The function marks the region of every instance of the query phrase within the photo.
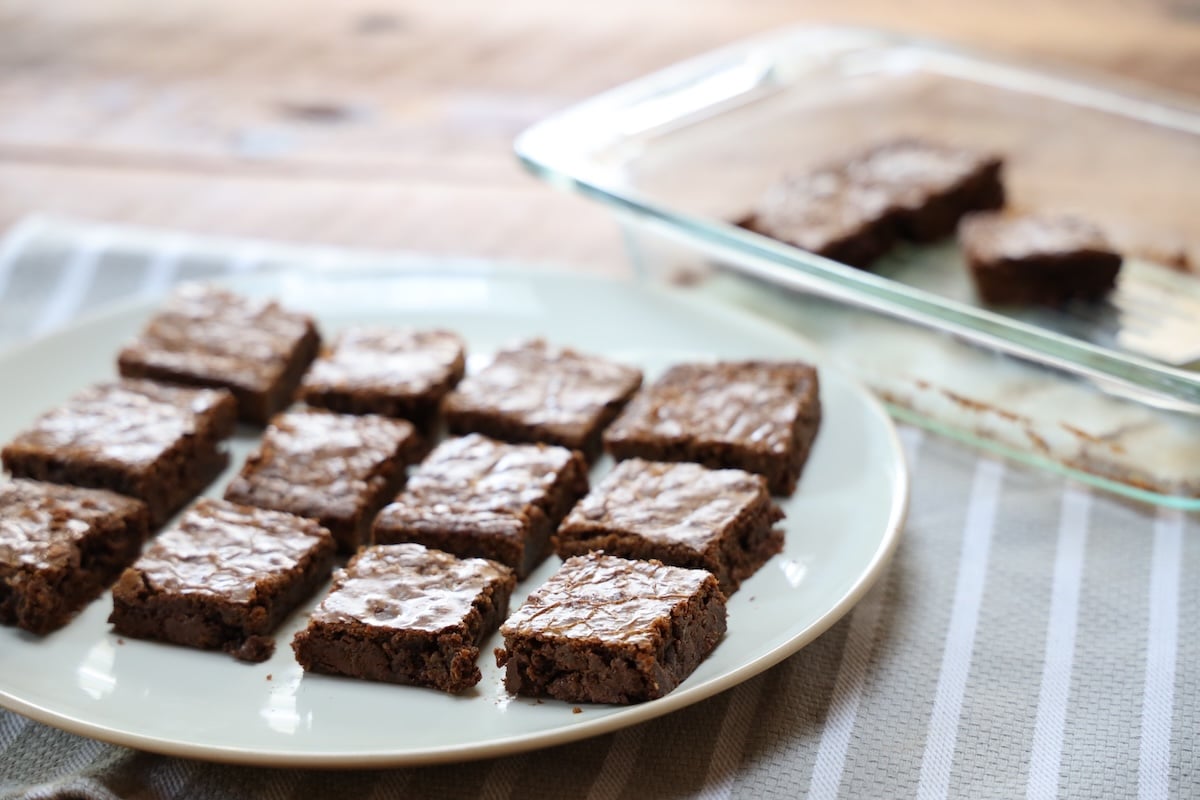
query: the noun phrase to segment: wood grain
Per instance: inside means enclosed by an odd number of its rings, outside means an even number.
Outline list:
[[[1040,62],[1113,75],[1200,97],[1200,17],[1193,3],[1062,0],[988,2],[943,0],[818,2],[707,0],[614,0],[593,4],[524,0],[500,4],[480,2],[286,2],[279,0],[186,2],[9,0],[0,4],[0,227],[33,211],[186,229],[194,231],[553,262],[608,272],[625,269],[616,228],[603,210],[545,187],[523,173],[511,156],[511,138],[531,122],[595,92],[732,40],[783,25],[819,21],[878,25],[952,40]]]

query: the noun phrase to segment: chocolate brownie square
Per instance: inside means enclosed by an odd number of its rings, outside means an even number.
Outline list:
[[[0,486],[0,622],[42,635],[62,627],[81,609],[97,597],[136,558],[148,533],[148,512],[144,503],[112,492],[18,479]]]
[[[306,368],[316,355],[321,340],[311,316],[285,310],[274,301],[250,299],[221,288],[199,285],[186,285],[175,292],[134,341],[120,351],[118,362],[121,375],[196,386],[226,388],[235,395],[240,420],[264,425],[272,415],[289,405]]]
[[[605,434],[605,446],[617,460],[638,457],[655,461],[691,461],[715,468],[735,468],[766,475],[771,493],[785,495],[793,493],[820,425],[821,413],[818,374],[814,367],[798,362],[742,361],[675,365],[632,402]]]
[[[517,442],[545,442],[581,451],[590,460],[599,454],[602,432],[641,384],[642,374],[638,369],[566,348],[552,346],[539,339],[497,352],[492,363],[479,372],[468,376],[446,398],[443,410],[452,433],[479,432],[498,439]]]
[[[996,305],[1035,305],[1060,306],[1073,299],[1099,300],[1113,290],[1122,264],[1122,257],[1112,246],[1099,228],[1081,219],[1058,215],[1005,216],[1000,214],[976,214],[964,220],[959,233],[969,269],[980,297],[986,303]]]
[[[887,192],[876,187],[854,183],[842,167],[827,167],[808,173],[786,176],[767,189],[750,217],[740,223],[744,227],[799,248],[850,266],[866,268],[892,248],[899,234],[892,213],[891,198]]]
[[[933,241],[953,234],[960,219],[969,212],[1004,207],[1005,194],[1002,178],[1003,159],[994,154],[909,138],[904,138],[880,144],[849,160],[844,168],[852,184],[880,192],[886,197],[900,237],[919,242]]]
[[[228,463],[228,455],[221,447],[221,441],[232,434],[236,423],[236,403],[228,391],[165,386],[151,381],[125,380],[95,385],[76,394],[63,405],[44,414],[3,448],[0,458],[13,476],[110,490],[142,500],[148,506],[152,525],[158,526],[212,482]]]
[[[298,662],[307,671],[401,684],[424,686],[457,693],[477,684],[482,676],[477,664],[481,644],[505,618],[516,578],[510,568],[486,559],[462,559],[415,543],[367,547],[336,573],[330,593],[312,614],[307,628],[296,635],[292,645]]]
[[[465,367],[465,344],[456,334],[441,330],[415,330],[372,327],[353,327],[341,332],[321,353],[301,382],[300,396],[306,403],[345,413],[361,414],[368,413],[409,419],[427,430],[436,418],[442,398],[462,379]]]
[[[463,557],[484,557],[512,567],[522,579],[549,554],[551,535],[563,517],[588,489],[587,467],[580,455],[565,448],[541,444],[515,444],[498,442],[478,434],[443,441],[417,469],[403,492],[380,512],[373,526],[373,541],[377,544],[416,542]]]
[[[264,661],[275,650],[271,633],[290,612],[328,579],[336,553],[332,535],[315,521],[295,515],[205,498],[183,514],[175,526],[156,537],[137,561],[123,572],[113,589],[113,610],[109,619],[116,633],[203,649],[220,649],[246,661]]]
[[[1003,207],[1005,195],[1001,174],[1002,160],[995,155],[913,139],[898,139],[881,144],[810,172],[784,177],[767,189],[751,215],[740,223],[743,227],[848,265],[865,268],[885,253],[901,238],[925,243],[952,234],[959,220],[968,212]]]
[[[505,685],[510,692],[534,697],[547,696],[568,702],[627,704],[661,698],[680,684],[714,649],[726,631],[726,602],[715,577],[708,572],[593,553],[571,558],[501,626],[505,648],[496,650],[497,665],[506,668]]]
[[[266,429],[259,449],[248,458],[241,471],[225,490],[225,500],[314,518],[332,533],[341,551],[351,553],[369,536],[371,522],[380,508],[394,496],[404,482],[406,466],[420,459],[424,447],[411,422],[374,415],[355,416],[302,408],[277,415]]]
[[[556,536],[558,554],[564,558],[595,550],[630,559],[654,559],[673,566],[708,570],[717,577],[723,592],[728,596],[782,547],[783,535],[773,525],[785,515],[771,500],[764,477],[736,469],[713,470],[693,463],[667,463],[632,459],[621,462],[566,516]]]

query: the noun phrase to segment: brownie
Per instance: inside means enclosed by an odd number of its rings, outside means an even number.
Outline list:
[[[512,567],[522,579],[549,554],[551,536],[557,525],[588,488],[587,466],[578,453],[554,445],[501,443],[478,434],[443,441],[417,469],[403,492],[380,512],[373,526],[373,541],[377,544],[416,542],[463,557],[484,557]]]
[[[300,396],[306,403],[345,413],[361,414],[368,413],[410,419],[426,430],[434,423],[443,397],[462,379],[465,367],[464,343],[456,334],[442,330],[414,330],[359,326],[344,330],[322,351],[301,383]]]
[[[876,187],[855,184],[843,169],[830,167],[803,174],[786,176],[769,188],[756,206],[754,214],[741,223],[744,227],[802,249],[847,265],[866,268],[894,246],[898,231],[891,213],[890,199],[886,192]]]
[[[900,237],[919,242],[928,242],[952,235],[963,216],[969,212],[1004,207],[1005,192],[1002,180],[1002,159],[996,155],[915,139],[898,139],[874,147],[847,162],[846,170],[852,183],[878,191],[885,195]]]
[[[197,386],[226,388],[235,395],[240,420],[263,425],[276,413],[290,404],[303,374],[317,353],[320,341],[315,324],[310,316],[285,310],[274,301],[250,299],[224,289],[201,285],[186,285],[175,292],[134,341],[120,351],[118,362],[121,375]]]
[[[482,676],[477,664],[481,644],[505,618],[516,579],[510,568],[486,559],[462,559],[415,543],[366,547],[335,575],[331,591],[312,614],[307,628],[296,635],[292,645],[298,662],[307,671],[393,683],[431,687],[456,694],[478,683]]]
[[[782,547],[783,535],[773,525],[785,515],[771,500],[764,477],[736,469],[711,469],[692,463],[667,463],[630,459],[619,463],[568,515],[556,533],[557,553],[564,558],[595,550],[630,559],[654,559],[673,566],[708,570],[717,577],[723,592],[728,596]]]
[[[148,533],[148,511],[144,503],[112,492],[19,479],[0,486],[0,622],[42,635],[62,627],[82,608],[99,596],[136,557]]]
[[[148,507],[152,526],[158,526],[211,483],[228,464],[228,456],[220,444],[236,428],[235,400],[227,391],[173,387],[142,380],[125,380],[95,385],[75,395],[63,405],[43,415],[2,449],[3,466],[15,476],[110,490],[143,500]]]
[[[478,432],[503,440],[519,442],[546,442],[580,451],[591,460],[600,453],[602,432],[642,383],[641,370],[566,348],[551,346],[539,338],[498,352],[490,365],[463,380],[445,399],[444,410],[449,429],[454,433]]]
[[[175,526],[156,537],[137,561],[122,573],[113,590],[113,610],[109,620],[118,634],[205,649],[221,649],[247,661],[263,661],[273,653],[274,641],[269,635],[294,608],[313,593],[328,578],[335,557],[335,543],[330,533],[313,520],[291,514],[206,498],[184,513]]]
[[[712,652],[726,631],[726,602],[715,577],[707,571],[668,566],[655,561],[628,560],[606,554],[594,553],[569,558],[555,575],[528,597],[524,604],[501,627],[505,648],[496,650],[497,665],[506,668],[505,685],[510,692],[534,697],[547,696],[568,702],[627,704],[660,698],[674,689]]]
[[[819,428],[821,417],[818,373],[812,366],[798,362],[742,361],[675,365],[632,402],[605,434],[605,446],[617,460],[638,457],[654,461],[691,461],[715,468],[736,468],[765,475],[772,494],[789,495],[794,491]]]
[[[843,160],[805,173],[784,177],[767,189],[751,216],[741,223],[744,227],[845,264],[865,268],[892,248],[898,238],[925,242],[951,235],[962,216],[971,211],[1003,207],[1005,196],[1001,175],[1002,160],[994,155],[913,139],[897,139],[872,147]]]
[[[1122,257],[1111,245],[1100,229],[1084,220],[1067,216],[1045,215],[1006,216],[994,213],[973,215],[964,220],[960,228],[960,238],[969,270],[981,299],[986,303],[996,305],[1035,305],[1060,306],[1073,299],[1099,300],[1113,290],[1122,264]]]
[[[355,416],[302,408],[277,415],[265,431],[260,447],[248,458],[241,471],[226,489],[225,500],[292,513],[317,520],[332,533],[341,551],[351,553],[369,536],[371,522],[380,508],[394,496],[404,482],[406,467],[421,457],[424,447],[411,422],[374,415]]]

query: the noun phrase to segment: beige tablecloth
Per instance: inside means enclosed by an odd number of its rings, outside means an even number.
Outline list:
[[[854,611],[799,654],[731,691],[655,721],[575,744],[490,761],[385,771],[330,772],[232,767],[157,756],[83,739],[0,710],[0,795],[7,797],[149,798],[476,797],[488,798],[797,797],[829,798],[1200,797],[1200,624],[1200,526],[1195,517],[1131,504],[906,428],[902,434],[914,474],[911,510],[903,541],[883,578]],[[92,226],[43,221],[23,226],[0,244],[0,347],[38,335],[120,297],[162,294],[174,281],[258,268],[253,248]]]

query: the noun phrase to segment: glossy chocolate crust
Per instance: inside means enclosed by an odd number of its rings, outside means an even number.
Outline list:
[[[563,558],[595,551],[633,559],[651,559],[679,567],[708,570],[717,577],[723,592],[728,596],[783,547],[783,535],[774,525],[784,514],[769,498],[765,477],[734,469],[712,470],[693,463],[667,463],[630,459],[620,463],[569,513],[556,534],[557,552]]]
[[[308,671],[393,683],[424,686],[457,693],[477,684],[482,676],[477,664],[480,643],[503,621],[516,580],[513,571],[497,562],[481,559],[461,559],[414,543],[366,547],[335,575],[332,590],[313,613],[307,628],[296,635],[292,646],[299,664]]]
[[[963,220],[959,234],[969,268],[980,298],[986,303],[994,305],[1031,305],[1060,306],[1074,299],[1091,301],[1101,299],[1114,289],[1123,260],[1097,226],[1077,218],[1058,215],[1007,216],[1000,214],[975,214]]]
[[[205,649],[220,649],[248,662],[266,660],[275,648],[269,633],[298,605],[326,580],[334,563],[335,545],[331,534],[314,521],[294,515],[205,498],[184,514],[175,526],[159,535],[132,566],[124,571],[113,590],[114,608],[109,620],[118,634]]]
[[[685,679],[714,649],[726,631],[726,603],[715,577],[706,571],[667,566],[654,561],[634,561],[597,553],[571,558],[500,627],[505,646],[495,652],[497,665],[505,668],[505,686],[511,692],[534,697],[547,696],[568,702],[629,704],[663,697]]]
[[[266,424],[270,417],[290,404],[304,372],[315,356],[321,341],[312,317],[282,309],[275,301],[250,299],[220,288],[191,284],[178,289],[144,328],[139,337],[121,350],[118,360],[121,375],[195,386],[227,388],[236,397],[239,420],[255,424]]]
[[[427,431],[435,421],[442,399],[462,378],[465,368],[465,346],[459,335],[443,330],[414,330],[359,326],[344,330],[324,348],[301,382],[300,396],[306,403],[344,413],[372,414],[409,419]]]
[[[372,415],[357,416],[302,408],[276,415],[266,430],[259,448],[247,460],[238,476],[226,487],[225,500],[287,512],[316,519],[332,533],[342,552],[353,553],[369,536],[371,522],[379,509],[395,495],[404,481],[406,467],[419,459],[424,450],[423,441],[409,421]]]
[[[468,376],[446,397],[443,408],[450,431],[459,434],[477,432],[499,439],[516,442],[544,442],[578,450],[591,461],[599,454],[603,429],[609,424],[641,384],[643,374],[636,368],[565,348],[555,347],[539,339],[497,352],[491,364],[477,373]]]
[[[752,214],[739,224],[752,230],[845,264],[865,268],[887,252],[899,238],[926,243],[952,234],[959,220],[968,212],[1002,207],[1005,201],[1001,159],[994,155],[908,138],[886,142],[807,173],[785,176],[766,190]]]
[[[144,503],[112,492],[18,479],[0,486],[0,622],[42,635],[64,626],[82,608],[98,597],[137,556],[149,530],[148,512]]]
[[[587,465],[579,454],[562,447],[539,444],[514,444],[496,441],[478,434],[443,441],[418,468],[401,494],[380,512],[372,529],[374,543],[416,542],[464,557],[486,557],[512,567],[523,578],[549,554],[551,534],[574,504],[588,489]]]
[[[128,380],[95,385],[76,394],[65,404],[42,415],[29,427],[2,449],[3,464],[14,476],[110,490],[143,500],[149,508],[152,526],[160,525],[207,486],[228,464],[228,455],[220,448],[222,440],[234,433],[237,406],[228,391],[172,387],[150,381]]]
[[[765,475],[771,493],[788,496],[794,491],[819,428],[821,415],[818,374],[814,367],[798,362],[743,361],[675,365],[632,401],[605,434],[605,447],[616,459],[639,458],[655,461],[690,461],[714,468],[736,468]]]

